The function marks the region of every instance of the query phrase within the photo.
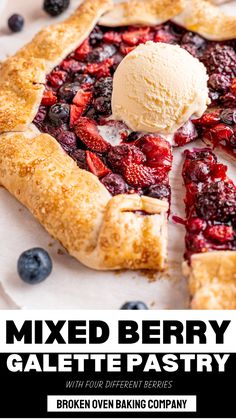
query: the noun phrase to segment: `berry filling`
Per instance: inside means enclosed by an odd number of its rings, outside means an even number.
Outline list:
[[[197,149],[193,151],[185,150],[185,160],[182,173],[186,189],[186,196],[185,201],[187,218],[185,223],[186,229],[186,259],[190,260],[191,255],[195,253],[205,252],[215,250],[236,250],[236,188],[232,181],[227,177],[227,167],[219,163],[214,153],[209,149]]]
[[[131,132],[125,124],[111,119],[111,103],[113,75],[117,67],[124,57],[138,45],[150,41],[178,44],[205,64],[209,75],[209,86],[212,105],[219,107],[227,107],[227,109],[203,115],[200,119],[186,122],[173,136],[173,145],[182,146],[194,140],[200,135],[215,145],[220,145],[236,153],[236,141],[235,132],[236,114],[234,107],[236,96],[236,55],[234,41],[226,42],[212,42],[171,22],[151,27],[131,26],[111,29],[96,26],[87,39],[58,66],[48,75],[43,98],[34,122],[38,129],[55,137],[65,151],[76,161],[80,168],[90,171],[97,176],[112,195],[123,193],[138,193],[161,199],[170,200],[170,192],[168,175],[172,165],[172,152],[169,143],[159,135]],[[202,179],[208,175],[205,165],[198,174]]]

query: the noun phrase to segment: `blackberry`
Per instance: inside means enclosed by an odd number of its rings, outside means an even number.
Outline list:
[[[44,0],[43,7],[43,8],[45,11],[45,12],[54,17],[59,15],[65,11],[69,6],[70,4],[70,0]]]
[[[207,220],[212,220],[217,221],[226,222],[230,221],[231,217],[235,216],[236,210],[236,191],[233,185],[220,181],[215,183],[211,184],[206,184],[202,191],[197,195],[196,200],[196,211],[198,216],[203,218]]]
[[[212,89],[221,92],[226,92],[230,87],[231,83],[231,79],[228,75],[216,73],[213,73],[209,78],[208,82],[208,86]]]
[[[113,81],[112,77],[107,77],[99,79],[95,84],[94,87],[95,93],[94,91],[95,97],[99,97],[102,96],[107,98],[111,98],[112,93]]]
[[[24,19],[21,15],[17,14],[13,14],[8,20],[8,26],[11,31],[17,33],[15,32],[19,32],[23,29],[24,23]]]
[[[108,115],[106,116],[111,115],[112,111],[111,106],[111,100],[103,97],[99,97],[94,100],[93,105],[96,111],[97,112],[101,114]]]
[[[222,73],[227,75],[231,77],[231,78],[235,77],[236,73],[236,53],[232,47],[225,45],[216,44],[215,46],[211,48],[205,53],[203,57],[203,61],[210,75],[214,73]]]

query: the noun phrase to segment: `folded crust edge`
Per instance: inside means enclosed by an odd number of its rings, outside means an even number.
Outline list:
[[[101,270],[126,269],[149,269],[164,270],[166,261],[167,225],[168,202],[137,195],[120,195],[112,197],[96,176],[79,168],[74,160],[66,154],[54,138],[46,134],[36,134],[35,130],[22,133],[1,134],[0,139],[0,183],[25,206],[26,206],[52,236],[61,242],[71,255],[90,268]]]

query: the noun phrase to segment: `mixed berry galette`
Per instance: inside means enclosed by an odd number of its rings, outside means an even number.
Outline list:
[[[222,14],[217,7],[204,0],[134,0],[114,5],[111,0],[85,0],[75,13],[62,23],[43,29],[30,43],[0,65],[0,182],[31,211],[51,235],[60,241],[70,254],[89,267],[96,269],[165,269],[167,257],[167,221],[170,210],[171,193],[169,179],[175,147],[180,147],[200,138],[213,147],[220,146],[232,155],[236,154],[236,19]],[[234,183],[228,179],[225,166],[219,163],[210,148],[186,152],[183,175],[187,190],[186,203],[187,213],[186,260],[184,270],[190,278],[192,306],[196,308],[236,308],[236,260],[235,251],[236,195]],[[162,71],[152,73],[153,57],[162,65]],[[147,53],[147,75],[142,72],[145,65],[138,60]],[[179,83],[183,60],[188,69]],[[167,80],[171,67],[172,73],[171,80]],[[214,257],[220,262],[214,267]],[[162,49],[164,58],[160,59]]]

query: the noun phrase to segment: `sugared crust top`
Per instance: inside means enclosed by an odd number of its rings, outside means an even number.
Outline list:
[[[114,27],[117,26],[137,24],[144,25],[154,25],[159,24],[173,18],[175,16],[183,11],[185,6],[185,0],[133,0],[129,1],[125,1],[119,4],[116,4],[113,9],[109,12],[102,16],[99,22],[101,25]]]
[[[43,29],[35,36],[33,40],[19,51],[15,56],[27,59],[31,57],[43,59],[46,61],[47,74],[49,72],[86,39],[102,14],[113,7],[113,0],[86,0],[68,19],[58,24],[49,26]]]
[[[32,121],[37,112],[39,103],[43,94],[46,75],[45,61],[31,57],[26,60],[23,58],[14,57],[10,58],[6,61],[0,64],[0,132],[18,130],[23,131],[28,124]]]
[[[190,30],[195,31],[209,40],[223,40],[236,38],[236,18],[234,17],[225,15],[218,7],[205,0],[131,0],[128,2],[123,2],[114,6],[112,10],[101,17],[100,24],[108,26],[114,26],[134,24],[152,25],[162,23],[170,19]]]
[[[208,40],[219,41],[227,40],[236,38],[236,17],[232,16],[228,16],[223,13],[218,7],[210,3],[206,0],[185,0],[186,4],[183,12],[179,15],[174,18],[175,22],[185,27],[189,30],[197,32]]]
[[[23,131],[27,128],[34,118],[37,112],[43,94],[46,75],[68,55],[72,51],[83,42],[95,25],[101,15],[112,7],[112,0],[86,0],[68,19],[61,23],[46,28],[40,31],[33,39],[30,43],[17,52],[15,56],[8,59],[0,65],[0,132]]]

